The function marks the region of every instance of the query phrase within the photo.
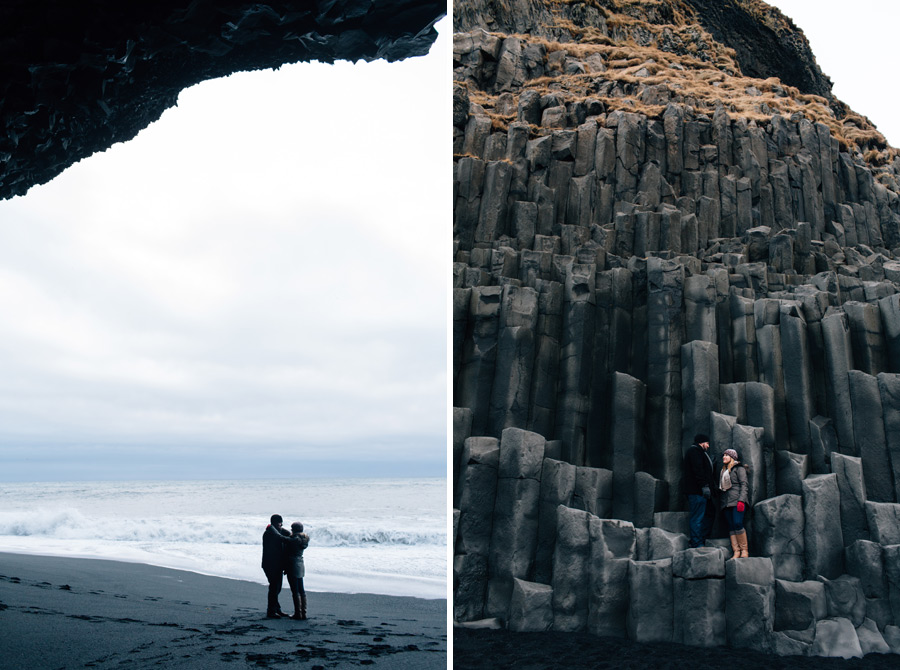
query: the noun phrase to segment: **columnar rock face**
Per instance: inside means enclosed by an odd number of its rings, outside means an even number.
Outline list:
[[[0,83],[0,200],[25,193],[30,187],[50,180],[70,165],[117,142],[129,140],[176,103],[179,91],[199,82],[241,71],[274,68],[301,61],[370,60],[381,58],[394,61],[427,53],[437,34],[433,26],[446,12],[446,3],[433,0],[400,0],[388,3],[352,0],[319,3],[222,1],[211,2],[160,0],[150,3],[85,0],[75,3],[36,3],[29,0],[9,0],[0,6],[0,43],[4,44]]]
[[[456,402],[472,412],[471,435],[505,439],[514,427],[547,439],[532,557],[519,542],[489,549],[523,559],[503,574],[550,587],[554,629],[710,646],[725,644],[785,654],[849,655],[891,647],[899,621],[900,461],[900,160],[874,129],[833,97],[800,32],[776,10],[754,0],[561,3],[526,0],[503,4],[463,0],[456,3],[454,153],[454,335]],[[689,549],[681,467],[684,452],[697,432],[712,436],[710,455],[718,467],[725,449],[735,448],[748,470],[750,504],[745,519],[752,558],[727,560],[729,549]],[[756,22],[778,38],[766,47],[740,32]],[[712,543],[727,548],[727,529],[719,513]],[[499,494],[490,512],[495,524],[509,515]],[[519,600],[546,598],[545,592],[519,586]]]

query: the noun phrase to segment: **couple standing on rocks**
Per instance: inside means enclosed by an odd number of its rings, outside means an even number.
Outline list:
[[[307,601],[303,581],[305,573],[303,553],[309,544],[309,536],[303,532],[303,524],[299,522],[292,523],[290,532],[283,528],[283,518],[277,514],[273,514],[264,532],[262,540],[263,547],[262,566],[269,583],[268,594],[267,617],[272,618],[288,617],[281,611],[278,596],[282,588],[282,575],[286,575],[290,586],[295,613],[290,618],[297,620],[306,620]]]
[[[747,535],[743,523],[744,514],[749,502],[748,466],[741,464],[737,452],[733,449],[726,449],[722,457],[722,464],[718,477],[714,479],[714,466],[708,452],[710,446],[709,437],[702,433],[695,435],[693,444],[684,455],[684,478],[689,507],[690,547],[703,547],[711,532],[715,515],[713,496],[714,490],[728,527],[733,553],[732,558],[749,558]]]

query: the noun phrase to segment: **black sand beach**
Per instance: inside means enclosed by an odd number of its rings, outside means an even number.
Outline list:
[[[722,648],[704,649],[669,643],[641,644],[622,638],[601,638],[586,634],[566,633],[513,633],[503,630],[472,630],[456,628],[453,635],[453,670],[574,670],[590,668],[596,670],[795,670],[897,670],[900,664],[896,655],[871,654],[861,659],[845,659],[801,657],[779,657],[743,649]]]
[[[255,667],[339,668],[353,666],[380,668],[442,669],[447,666],[446,601],[362,594],[309,593],[309,620],[265,619],[266,585],[144,565],[102,560],[34,556],[0,553],[0,669],[113,668],[184,668]],[[281,597],[283,607],[291,602],[286,588]]]

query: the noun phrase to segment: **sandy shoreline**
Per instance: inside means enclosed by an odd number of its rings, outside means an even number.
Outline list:
[[[364,594],[309,593],[309,621],[265,619],[266,586],[258,584],[139,564],[95,559],[67,558],[0,553],[0,668],[108,668],[129,665],[136,668],[278,667],[288,663],[301,668],[334,668],[355,665],[378,668],[445,668],[447,663],[446,601]],[[280,596],[283,608],[290,610],[290,595],[286,588]]]

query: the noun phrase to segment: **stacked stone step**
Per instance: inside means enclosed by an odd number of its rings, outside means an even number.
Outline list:
[[[698,646],[747,647],[775,653],[850,657],[872,652],[900,654],[900,504],[866,501],[860,458],[833,453],[836,473],[803,475],[801,491],[753,501],[752,559],[725,560],[728,552],[716,546],[688,549],[686,534],[618,519],[613,512],[618,486],[613,472],[561,462],[559,442],[547,442],[538,434],[515,428],[504,429],[501,439],[469,436],[466,410],[456,410],[454,426],[462,432],[454,439],[463,443],[455,500],[454,616],[459,623],[494,617],[515,631],[587,631],[599,635],[626,636],[639,642],[672,641]],[[722,443],[746,447],[757,463],[762,460],[763,428],[742,426],[732,417],[713,412],[709,424]],[[661,497],[652,477],[640,471],[633,476],[632,500]],[[653,513],[653,506],[639,516],[664,521],[667,513]],[[844,505],[845,491],[862,491],[849,507]],[[840,523],[834,523],[835,509],[841,509]]]

